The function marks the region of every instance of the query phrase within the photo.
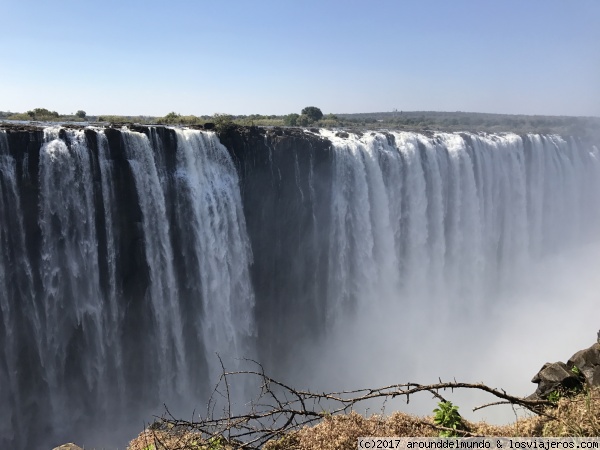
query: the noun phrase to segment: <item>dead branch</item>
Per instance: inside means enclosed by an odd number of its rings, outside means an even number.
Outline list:
[[[395,384],[377,388],[371,388],[325,393],[320,393],[296,389],[265,374],[262,366],[254,362],[260,370],[227,372],[224,367],[219,381],[208,404],[206,417],[201,417],[197,420],[184,420],[175,418],[166,409],[166,414],[155,422],[153,429],[171,430],[176,433],[196,433],[205,443],[217,439],[233,448],[246,449],[259,449],[269,440],[279,438],[291,431],[318,422],[326,416],[349,413],[358,403],[376,399],[387,399],[402,396],[409,400],[410,395],[427,391],[440,401],[446,401],[438,391],[458,389],[472,389],[486,392],[501,400],[475,408],[476,409],[498,404],[509,404],[525,408],[539,415],[544,407],[553,406],[551,402],[543,400],[531,400],[510,395],[503,390],[495,389],[480,383],[441,382],[427,385],[415,383]],[[236,414],[231,404],[230,387],[232,377],[252,377],[259,382],[260,392],[250,405],[249,411],[242,414]],[[216,393],[226,398],[222,417],[215,417]],[[428,422],[422,422],[436,429],[445,430],[445,428]],[[465,430],[465,436],[472,436],[469,432]],[[220,392],[224,386],[225,394]]]

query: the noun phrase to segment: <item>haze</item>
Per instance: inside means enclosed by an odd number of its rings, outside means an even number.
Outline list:
[[[572,1],[554,0],[485,2],[470,0],[357,1],[219,1],[207,2],[175,0],[167,3],[154,0],[121,2],[110,0],[101,2],[18,0],[0,0],[2,15],[3,53],[0,74],[0,109],[21,112],[40,106],[66,114],[82,109],[89,114],[164,115],[172,110],[181,114],[287,114],[313,103],[327,113],[344,113],[401,110],[427,110],[556,115],[600,115],[600,27],[600,2],[589,0]]]

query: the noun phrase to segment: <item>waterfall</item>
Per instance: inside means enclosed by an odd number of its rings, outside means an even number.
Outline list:
[[[147,293],[153,329],[152,334],[156,338],[154,362],[157,371],[158,389],[159,396],[164,397],[170,390],[182,388],[182,392],[189,392],[189,383],[185,367],[185,354],[183,346],[182,313],[180,308],[178,288],[175,277],[173,252],[170,240],[170,226],[166,212],[165,195],[159,177],[153,149],[147,136],[138,132],[124,131],[122,135],[125,145],[126,156],[135,182],[142,217],[141,226],[150,282]]]
[[[350,389],[360,386],[392,383],[425,376],[455,376],[463,371],[460,361],[468,347],[472,358],[489,358],[486,351],[510,333],[512,323],[503,320],[520,318],[518,308],[536,307],[539,316],[529,317],[532,331],[554,319],[549,312],[562,300],[564,315],[569,311],[565,301],[584,302],[588,309],[595,303],[587,294],[591,287],[576,280],[587,264],[573,255],[599,242],[600,181],[600,154],[595,146],[557,136],[503,134],[437,133],[427,136],[410,132],[363,133],[340,137],[326,130],[320,133],[330,140],[333,149],[332,214],[328,230],[330,263],[327,302],[331,332],[324,335],[322,347],[305,350],[315,366],[293,378],[297,384],[311,376],[317,390]],[[555,275],[543,275],[550,263],[562,268],[568,260],[567,281]],[[556,293],[545,291],[552,285]],[[525,297],[531,304],[521,303]]]
[[[83,414],[84,408],[73,392],[89,392],[91,398],[86,400],[101,405],[110,380],[104,372],[110,354],[106,348],[104,315],[99,275],[99,265],[91,157],[83,131],[65,131],[49,127],[45,132],[45,142],[40,151],[39,176],[40,187],[39,210],[39,226],[41,231],[40,270],[42,289],[39,298],[39,312],[43,323],[41,335],[38,344],[44,378],[48,382],[53,426],[59,433],[65,432],[69,426],[62,417],[63,412],[71,410]],[[63,139],[59,138],[59,130],[64,133]]]
[[[177,130],[177,169],[175,175],[178,234],[186,237],[185,244],[187,248],[183,251],[185,278],[189,295],[202,301],[195,308],[185,312],[192,315],[192,327],[195,331],[197,341],[202,344],[207,358],[211,360],[209,378],[211,383],[216,384],[221,371],[215,355],[235,355],[240,358],[251,358],[255,356],[250,344],[255,333],[253,316],[254,296],[250,281],[249,267],[252,261],[252,253],[246,231],[245,221],[242,209],[238,178],[232,161],[225,147],[221,145],[214,133],[202,133],[190,130]],[[231,371],[240,367],[240,360],[231,360],[228,367]]]
[[[521,276],[532,261],[574,244],[581,244],[596,236],[599,207],[597,184],[600,177],[600,165],[597,148],[584,149],[557,136],[539,136],[455,134],[440,133],[430,137],[412,133],[369,133],[339,139],[329,132],[321,132],[332,140],[334,151],[334,170],[330,256],[333,263],[328,301],[337,313],[349,301],[366,303],[370,309],[377,306],[375,299],[389,297],[392,292],[396,302],[405,302],[416,296],[421,300],[443,293],[445,298],[456,298],[455,306],[462,309],[477,308],[481,298]]]
[[[358,140],[333,140],[336,147],[332,202],[331,244],[329,254],[331,263],[328,304],[329,316],[335,316],[350,307],[356,307],[361,300],[375,305],[379,297],[376,291],[395,290],[398,283],[397,258],[395,253],[389,251],[394,245],[394,232],[390,218],[390,194],[386,191],[383,174],[378,159],[380,155],[375,141],[365,145]],[[399,155],[385,155],[399,160]]]
[[[370,384],[375,371],[400,376],[428,365],[415,354],[423,349],[438,358],[455,339],[465,346],[487,345],[493,335],[480,321],[487,316],[497,318],[528,280],[535,284],[539,265],[558,256],[570,263],[568,253],[598,241],[600,218],[600,151],[587,141],[551,135],[386,132],[348,133],[308,130],[231,131],[218,138],[215,132],[161,127],[101,128],[46,127],[43,131],[0,130],[0,446],[20,449],[44,447],[78,439],[87,445],[106,445],[105,434],[121,432],[120,445],[165,404],[185,414],[204,407],[221,373],[220,357],[229,370],[243,369],[242,358],[258,359],[270,370],[304,386],[314,379],[329,387],[353,379],[362,387]],[[232,397],[240,404],[250,400],[251,385],[231,386]]]
[[[23,218],[17,178],[17,165],[14,157],[10,154],[6,131],[0,130],[0,344],[0,357],[2,361],[0,365],[0,404],[5,406],[0,407],[0,441],[17,441],[26,433],[27,427],[20,419],[25,413],[26,406],[20,388],[20,376],[15,369],[19,363],[21,345],[27,345],[32,341],[38,341],[41,337],[41,324],[39,315],[33,306],[34,299],[33,276],[23,235],[20,231],[23,229]],[[34,352],[33,359],[40,358],[39,352]]]
[[[230,370],[239,367],[239,358],[254,357],[254,295],[249,272],[252,256],[243,216],[236,170],[229,155],[214,133],[190,130],[148,129],[146,134],[130,130],[45,128],[38,153],[11,147],[7,132],[0,130],[0,352],[4,361],[0,368],[0,419],[0,442],[15,448],[33,448],[76,438],[84,433],[97,438],[151,412],[160,413],[162,403],[192,409],[204,404],[222,372],[217,353]],[[36,205],[24,207],[19,195],[35,198]],[[37,166],[37,179],[29,179],[31,157]]]

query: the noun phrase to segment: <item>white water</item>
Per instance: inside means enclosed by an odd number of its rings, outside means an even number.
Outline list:
[[[83,411],[81,403],[74,398],[73,392],[82,389],[89,393],[91,400],[102,408],[105,393],[109,390],[110,381],[105,370],[109,358],[104,337],[105,326],[98,266],[98,251],[96,239],[95,214],[90,156],[83,131],[66,131],[66,137],[70,145],[58,137],[59,128],[49,128],[44,131],[45,143],[40,151],[39,179],[40,185],[39,212],[39,224],[42,236],[40,274],[43,290],[39,300],[41,308],[37,311],[42,317],[42,328],[38,349],[46,381],[50,387],[50,401],[54,429],[61,433],[66,432],[71,425],[62,418],[63,411]],[[71,360],[77,360],[77,366],[72,365]]]
[[[499,136],[440,134],[429,137],[412,133],[371,133],[343,139],[322,131],[333,143],[335,154],[330,252],[332,260],[328,303],[338,325],[322,348],[307,350],[316,362],[314,366],[294,378],[322,389],[356,388],[402,382],[435,382],[438,378],[496,382],[519,395],[528,395],[536,386],[527,382],[545,361],[531,354],[534,341],[543,355],[541,340],[552,342],[556,359],[567,358],[581,347],[573,346],[573,342],[593,343],[597,326],[576,318],[581,314],[597,316],[600,295],[589,295],[600,287],[588,274],[600,255],[595,249],[600,239],[600,163],[597,147],[580,148],[575,141],[568,142],[557,136],[528,136],[532,146],[527,150],[522,138],[513,134]],[[504,342],[513,342],[518,335],[524,342],[511,348],[498,348]],[[501,361],[514,366],[510,379],[501,369]],[[574,323],[558,328],[562,317],[571,316]],[[418,413],[430,412],[434,403],[430,402]],[[344,304],[354,305],[353,314]]]
[[[333,141],[335,152],[335,179],[333,185],[333,210],[331,256],[337,259],[331,287],[341,290],[329,300],[343,302],[353,296],[372,306],[373,288],[380,293],[392,289],[398,284],[403,295],[444,292],[445,297],[461,297],[460,307],[476,307],[480,296],[519,278],[528,265],[542,257],[598,237],[599,191],[600,167],[597,148],[579,149],[575,142],[569,144],[559,137],[530,136],[533,146],[527,156],[521,137],[516,135],[488,136],[470,135],[472,146],[458,134],[438,134],[431,138],[412,133],[392,133],[393,144],[386,135],[373,133],[357,138],[341,139],[324,132]]]
[[[100,174],[104,227],[106,238],[105,249],[106,253],[105,260],[107,275],[104,294],[105,305],[103,309],[105,324],[103,336],[112,358],[107,369],[110,374],[114,401],[113,405],[106,405],[106,415],[111,409],[126,410],[126,383],[123,371],[123,352],[119,340],[124,313],[121,305],[122,293],[117,282],[117,262],[118,256],[115,232],[115,209],[118,198],[114,188],[114,181],[113,162],[110,158],[107,138],[101,129],[97,129],[98,162]]]
[[[31,307],[34,297],[33,292],[32,273],[24,242],[23,235],[20,231],[23,227],[23,217],[21,211],[21,204],[16,179],[16,160],[10,155],[6,132],[0,130],[0,302],[0,342],[4,342],[0,353],[7,367],[14,367],[17,361],[23,333],[31,332],[36,340],[40,338],[41,327],[39,316]],[[13,404],[12,408],[0,408],[0,436],[15,437],[25,433],[26,426],[18,420],[22,413],[22,400],[19,394],[19,375],[14,371],[0,369],[0,404],[5,405]],[[33,310],[27,318],[28,322],[28,330],[18,330],[17,323],[20,313],[18,306],[10,301],[11,297],[18,299],[26,310]]]
[[[33,274],[25,241],[33,239],[34,224],[29,224],[27,236],[20,196],[27,187],[28,155],[22,156],[22,177],[17,177],[17,163],[11,155],[6,132],[0,131],[0,349],[4,363],[0,368],[0,441],[22,448],[41,441],[49,445],[75,439],[88,445],[122,444],[154,414],[162,414],[164,404],[186,416],[204,405],[221,372],[220,357],[229,370],[240,367],[239,358],[254,358],[254,297],[248,272],[252,257],[244,221],[236,171],[227,151],[213,133],[187,130],[174,133],[177,143],[176,167],[169,169],[159,135],[151,128],[151,141],[146,135],[125,129],[119,133],[124,153],[118,166],[103,129],[73,130],[46,127],[39,162],[39,194],[37,202],[40,249],[34,249],[37,272]],[[123,177],[131,177],[138,204],[128,204],[123,197]],[[124,223],[121,215],[139,207],[139,223]],[[34,436],[29,431],[34,421],[50,430],[46,436]],[[184,258],[183,274],[176,271],[175,258]],[[143,298],[131,298],[124,292],[141,292]],[[241,392],[232,392],[232,401],[241,401]],[[131,271],[124,261],[140,264]],[[140,393],[139,399],[131,395],[132,390]],[[133,235],[122,227],[133,227]],[[18,186],[21,178],[26,188]]]
[[[147,295],[155,325],[154,335],[158,338],[155,359],[155,368],[158,381],[158,396],[164,398],[175,389],[182,393],[189,391],[188,373],[185,366],[182,323],[178,289],[175,278],[173,263],[173,253],[170,241],[169,222],[166,213],[164,193],[160,182],[152,148],[146,135],[124,130],[123,136],[127,158],[133,174],[142,215],[142,226],[145,245],[146,259],[149,268],[150,284]]]
[[[178,204],[177,211],[179,228],[178,232],[188,237],[188,244],[192,251],[184,254],[187,273],[186,277],[202,300],[202,313],[193,319],[198,341],[205,349],[210,369],[209,378],[211,385],[216,384],[221,373],[216,356],[234,356],[238,358],[254,358],[254,350],[250,344],[252,338],[255,334],[253,314],[254,296],[250,281],[249,266],[252,261],[252,254],[247,234],[236,172],[226,148],[221,145],[214,133],[203,133],[191,130],[177,130],[177,171],[175,175]],[[229,370],[240,369],[240,359],[227,360]]]
[[[166,175],[164,165],[154,162],[154,154],[162,155],[158,136],[154,135],[155,149],[145,135],[129,131],[123,131],[127,155],[134,177],[143,218],[142,222],[146,254],[151,280],[148,296],[152,305],[158,343],[156,361],[157,377],[160,383],[159,398],[172,398],[174,390],[182,400],[192,391],[190,377],[194,377],[194,359],[186,351],[184,340],[188,340],[187,349],[191,354],[190,345],[205,356],[209,369],[208,378],[202,383],[209,387],[215,386],[221,373],[220,356],[229,369],[239,368],[239,358],[251,358],[254,354],[251,338],[254,334],[254,301],[248,269],[252,257],[245,226],[236,172],[227,150],[219,143],[215,134],[189,130],[176,130],[177,142],[176,166],[174,174]],[[174,226],[183,243],[182,254],[184,270],[184,293],[176,280],[170,226],[165,203],[165,185],[169,176],[173,178],[175,193],[174,207],[176,218]],[[184,336],[184,315],[195,336]],[[180,306],[188,302],[188,310],[182,311]]]

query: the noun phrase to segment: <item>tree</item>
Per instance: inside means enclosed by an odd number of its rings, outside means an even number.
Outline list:
[[[322,111],[318,108],[313,106],[308,106],[310,107],[305,107],[301,112],[302,115],[304,115],[308,116],[311,120],[313,122],[319,121],[323,116],[323,115]]]
[[[215,113],[212,117],[213,123],[214,121],[215,128],[218,133],[224,133],[228,131],[232,128],[235,127],[234,118],[232,115],[224,113]]]
[[[55,111],[51,111],[45,108],[35,108],[33,111],[33,115],[36,119],[43,118],[49,118],[53,117],[58,118],[59,114]],[[27,114],[31,116],[29,110]]]
[[[284,120],[284,125],[289,126],[296,126],[298,118],[300,117],[299,114],[293,113],[292,113],[285,116],[284,115],[283,122]]]
[[[82,110],[78,110],[75,115],[77,117],[83,119],[86,117],[86,112]]]
[[[174,112],[171,112],[162,118],[162,122],[169,124],[170,123],[176,123],[180,122],[181,117],[178,113]]]
[[[297,118],[296,123],[299,126],[306,126],[311,125],[314,121],[312,118],[305,114],[302,114]]]

